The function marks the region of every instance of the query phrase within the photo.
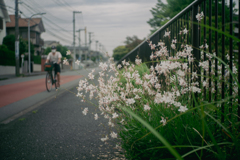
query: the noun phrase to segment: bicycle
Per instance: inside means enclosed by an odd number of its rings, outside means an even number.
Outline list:
[[[56,90],[58,86],[57,83],[57,77],[55,72],[54,74],[54,78],[53,76],[53,72],[52,74],[53,70],[53,64],[55,63],[46,63],[45,66],[45,71],[47,71],[46,78],[45,82],[47,91],[50,92],[52,88],[52,87],[55,83],[55,88]]]

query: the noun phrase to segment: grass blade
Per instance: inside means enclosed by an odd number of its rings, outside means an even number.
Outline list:
[[[145,121],[137,115],[130,110],[126,108],[123,108],[124,112],[125,111],[136,119],[141,123],[152,132],[152,134],[156,136],[167,148],[170,152],[174,156],[179,160],[183,160],[176,150],[169,144],[165,138],[163,138],[163,135],[162,137],[160,133],[159,133],[151,126]]]

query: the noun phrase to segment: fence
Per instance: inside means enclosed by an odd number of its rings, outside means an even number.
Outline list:
[[[204,99],[210,102],[213,101],[219,101],[227,97],[232,97],[233,93],[233,86],[234,82],[231,73],[228,82],[229,82],[228,87],[225,81],[221,81],[221,87],[218,87],[218,82],[212,76],[218,77],[219,63],[218,59],[214,57],[214,67],[211,61],[209,61],[209,75],[206,75],[207,73],[196,67],[201,60],[206,60],[206,52],[201,59],[201,53],[199,46],[202,44],[208,43],[208,50],[204,49],[206,51],[210,53],[215,53],[216,57],[220,58],[223,62],[228,63],[230,69],[233,71],[233,62],[240,63],[240,45],[239,40],[234,39],[236,38],[240,39],[239,29],[240,20],[239,15],[240,11],[235,9],[234,6],[233,0],[196,0],[188,6],[154,33],[149,39],[153,44],[157,44],[162,39],[166,31],[171,31],[170,36],[171,38],[175,37],[178,41],[177,48],[183,43],[191,45],[193,48],[193,54],[195,59],[194,64],[191,64],[191,71],[197,71],[198,75],[204,74],[204,80],[209,80],[209,88],[213,84],[215,92],[213,94],[211,90],[204,87]],[[151,50],[146,39],[134,49],[122,58],[117,64],[119,64],[125,59],[134,62],[137,55],[144,62],[150,61]],[[224,102],[221,105],[221,111],[226,114],[233,112],[232,103],[226,108]],[[237,110],[238,114],[238,120],[240,120],[240,87],[238,87],[238,107],[233,111]],[[178,33],[185,28],[188,30],[188,34],[183,36],[186,42],[183,42],[181,35]],[[204,15],[204,19],[200,22],[196,19],[196,15],[202,11]],[[170,43],[166,43],[169,50],[169,55],[174,56],[177,52],[171,49]],[[221,76],[225,77],[226,72],[225,65],[221,62]],[[240,65],[237,65],[238,75],[238,82],[240,82]],[[221,34],[220,32],[228,33],[231,36],[226,36],[225,34]],[[224,122],[224,115],[221,116],[221,121]],[[240,2],[238,0],[238,6],[240,6]],[[214,28],[218,29],[220,31],[216,31]],[[229,54],[228,58],[225,57]]]

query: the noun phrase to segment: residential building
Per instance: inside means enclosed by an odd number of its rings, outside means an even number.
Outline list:
[[[48,48],[49,47],[56,46],[60,45],[60,42],[55,41],[51,41],[47,40],[49,41],[44,41],[44,49]]]
[[[46,31],[45,30],[44,25],[43,26],[42,18],[31,18],[30,23],[30,40],[34,46],[34,54],[36,55],[40,55],[42,54],[44,50],[43,48],[44,42],[42,38],[41,40],[41,33]],[[24,39],[27,40],[28,40],[28,24],[29,18],[21,18],[21,16],[19,16],[19,36]],[[6,25],[7,35],[14,34],[15,34],[15,15],[9,15],[11,22],[6,23]]]
[[[6,22],[10,22],[10,18],[8,14],[7,10],[5,6],[4,0],[0,0],[0,45],[2,44],[3,40],[3,39],[6,35]]]

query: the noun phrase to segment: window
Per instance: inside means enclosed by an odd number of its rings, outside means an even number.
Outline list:
[[[34,32],[30,32],[30,38],[36,38],[36,33]]]
[[[3,20],[4,19],[0,18],[0,30],[3,30]]]

